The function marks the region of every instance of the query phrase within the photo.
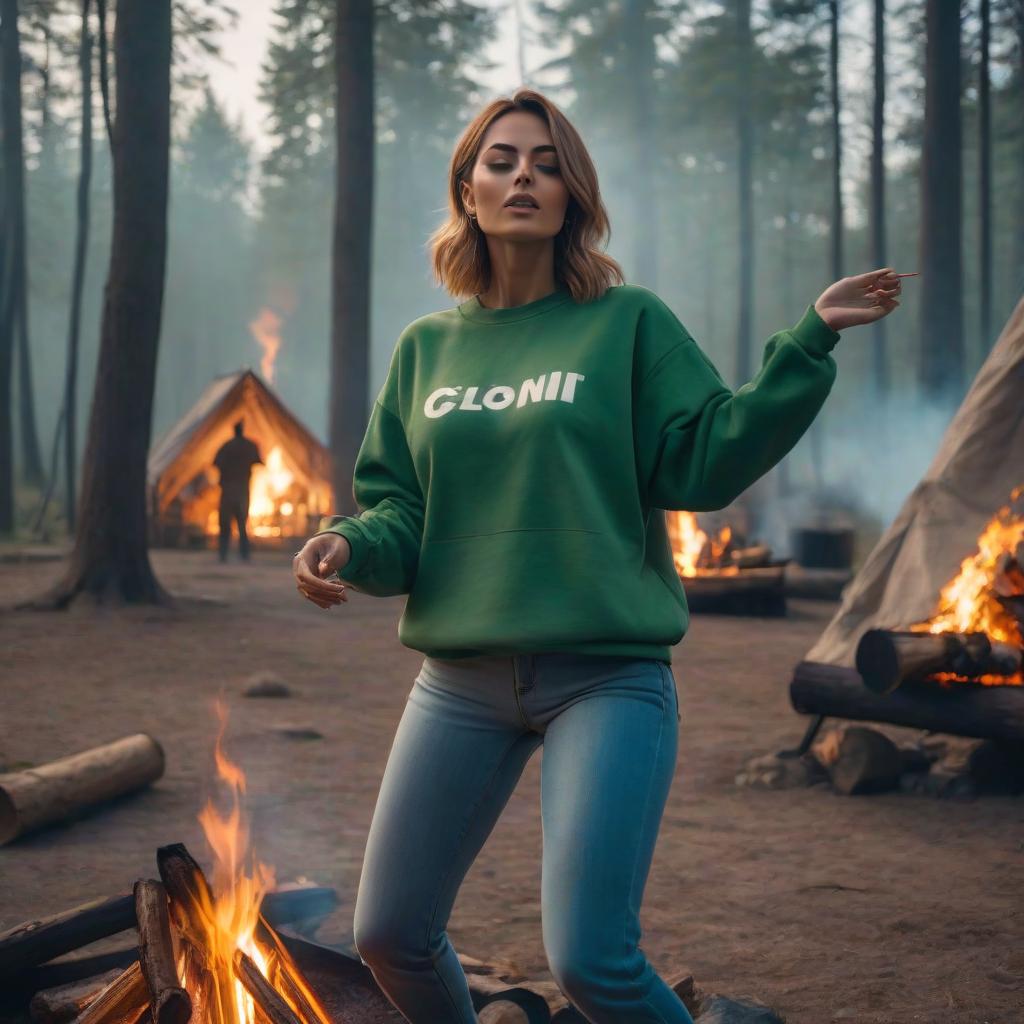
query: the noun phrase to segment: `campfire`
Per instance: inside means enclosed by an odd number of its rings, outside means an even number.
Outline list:
[[[684,582],[688,606],[692,611],[729,612],[744,614],[785,615],[785,567],[788,560],[773,560],[768,545],[748,544],[739,529],[727,523],[715,532],[702,529],[694,512],[669,510],[665,512],[667,529],[677,573]]]
[[[856,665],[867,687],[885,694],[910,679],[950,684],[961,683],[1003,686],[1024,684],[1022,665],[1024,658],[1024,517],[1013,507],[1024,492],[1023,484],[1012,492],[1009,503],[998,510],[979,536],[976,551],[963,560],[958,573],[942,588],[935,612],[926,620],[898,629],[868,629],[857,646]]]
[[[157,864],[161,881],[141,879],[134,886],[134,903],[139,935],[139,958],[101,991],[81,1014],[76,1024],[136,1024],[149,1011],[155,1024],[329,1024],[331,1020],[260,909],[265,895],[274,887],[274,872],[253,856],[241,800],[245,790],[245,775],[221,748],[227,715],[221,702],[216,703],[221,725],[214,751],[219,780],[230,792],[230,807],[222,815],[211,798],[198,817],[216,861],[212,886],[184,846],[178,843],[157,849]]]

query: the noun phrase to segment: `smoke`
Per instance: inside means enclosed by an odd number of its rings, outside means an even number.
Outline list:
[[[755,538],[771,546],[774,558],[794,555],[792,531],[804,527],[850,527],[861,533],[879,534],[888,527],[933,460],[955,410],[915,396],[895,394],[883,402],[876,401],[820,418],[822,480],[819,488],[815,477],[810,436],[805,436],[786,460],[762,481],[753,497]]]

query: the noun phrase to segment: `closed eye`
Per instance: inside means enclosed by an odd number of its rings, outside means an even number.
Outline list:
[[[537,164],[537,168],[548,174],[556,174],[560,173],[560,169],[554,166]],[[487,165],[493,169],[512,167],[511,163],[503,162],[493,162]]]

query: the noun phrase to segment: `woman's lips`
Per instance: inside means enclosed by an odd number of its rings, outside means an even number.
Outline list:
[[[510,204],[504,208],[518,212],[538,212],[538,208],[527,205],[514,205]]]

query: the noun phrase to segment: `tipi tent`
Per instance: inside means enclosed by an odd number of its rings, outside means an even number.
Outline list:
[[[218,474],[212,463],[218,447],[232,436],[234,422],[243,419],[245,434],[257,443],[265,465],[254,467],[250,491],[250,535],[268,540],[312,533],[320,517],[332,509],[329,452],[250,368],[215,378],[188,412],[151,447],[147,473],[151,536],[153,544],[206,544],[206,538],[216,532],[219,497]]]
[[[958,573],[962,561],[976,551],[979,536],[998,510],[1007,505],[1012,489],[1024,481],[1024,301],[1022,297],[943,436],[936,457],[854,579],[845,587],[839,610],[794,672],[796,679],[841,673],[860,680],[854,666],[857,643],[869,628],[902,628],[931,618],[942,588]]]

